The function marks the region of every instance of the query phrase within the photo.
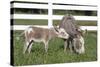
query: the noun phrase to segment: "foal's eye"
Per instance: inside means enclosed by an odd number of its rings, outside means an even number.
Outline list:
[[[64,32],[61,32],[62,35],[66,36]]]

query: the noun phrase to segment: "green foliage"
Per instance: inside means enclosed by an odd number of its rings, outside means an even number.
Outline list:
[[[32,9],[22,8],[24,9],[18,8],[14,8],[14,13],[17,14],[47,14],[48,10],[47,9],[43,10],[45,9]]]
[[[44,44],[42,43],[34,43],[32,47],[32,50],[30,54],[29,55],[27,51],[26,54],[23,54],[23,47],[25,43],[24,42],[24,36],[20,37],[20,40],[16,40],[16,37],[23,31],[18,32],[20,31],[14,31],[14,45],[13,43],[14,47],[14,56],[13,54],[14,58],[14,65],[18,66],[21,65],[32,65],[43,64],[47,64],[62,63],[68,63],[77,62],[81,62],[96,61],[97,59],[97,33],[95,32],[88,32],[88,33],[85,37],[85,54],[79,55],[74,53],[70,53],[69,49],[67,49],[67,52],[64,52],[64,41],[62,39],[56,38],[52,40],[50,40],[49,45],[48,53],[46,54],[44,50]]]
[[[68,14],[77,15],[80,16],[78,15],[82,16],[80,15],[87,16],[97,16],[97,11],[87,11],[73,10],[53,10],[53,14],[56,15],[63,15]],[[14,13],[17,14],[48,14],[48,10],[46,9],[28,9],[22,8],[24,9],[19,8],[15,8],[17,9],[14,9]]]

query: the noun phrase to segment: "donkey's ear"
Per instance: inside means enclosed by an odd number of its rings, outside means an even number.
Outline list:
[[[88,32],[86,28],[85,30],[82,31],[82,35],[85,36],[86,36]]]
[[[77,25],[76,31],[81,32],[82,31],[80,27],[78,26]]]

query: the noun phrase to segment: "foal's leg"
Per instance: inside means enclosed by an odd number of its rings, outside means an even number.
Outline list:
[[[25,43],[23,53],[24,55],[27,50],[28,50],[29,54],[32,46],[32,40],[26,40],[26,45]]]
[[[26,43],[24,45],[23,53],[24,55],[28,47],[29,43],[27,40]]]
[[[45,46],[45,51],[47,54],[48,48],[48,42],[44,42]]]
[[[28,49],[28,53],[30,53],[32,48],[33,41],[32,40],[29,44]]]

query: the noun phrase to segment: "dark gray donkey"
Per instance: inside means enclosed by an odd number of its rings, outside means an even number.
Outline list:
[[[64,28],[65,30],[69,35],[70,36],[69,39],[65,39],[64,42],[65,40],[64,46],[64,50],[65,52],[67,47],[68,48],[69,47],[71,52],[75,52],[79,54],[81,54],[85,52],[84,46],[84,42],[83,33],[81,29],[80,29],[78,25],[76,25],[76,23],[74,22],[76,22],[73,16],[69,15],[65,15],[62,19],[59,25],[59,28]]]

